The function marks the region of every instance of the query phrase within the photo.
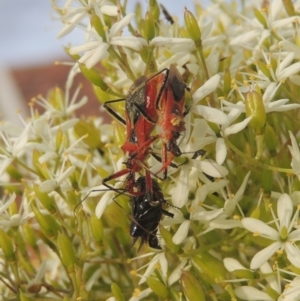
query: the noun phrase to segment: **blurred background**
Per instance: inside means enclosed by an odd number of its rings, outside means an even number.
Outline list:
[[[84,42],[82,33],[75,30],[64,38],[59,40],[56,37],[62,26],[51,6],[51,0],[38,1],[34,0],[0,0],[0,116],[0,120],[13,121],[15,124],[20,122],[15,111],[21,110],[21,115],[25,118],[29,116],[27,103],[34,97],[41,93],[44,97],[50,89],[57,86],[63,89],[65,84],[69,68],[68,66],[60,65],[54,65],[54,61],[68,61],[68,57],[64,52],[63,47],[71,43],[74,45],[78,45]],[[193,11],[193,0],[178,1],[170,0],[162,0],[158,2],[162,4],[168,9],[171,16],[178,16],[179,22],[183,23],[183,18],[184,6]],[[77,76],[76,82],[82,83],[83,88],[81,93],[89,96],[89,102],[81,113],[84,114],[96,114],[99,110],[94,107],[99,107],[99,104],[93,95],[90,85],[87,85],[84,78]],[[132,11],[138,0],[128,0],[128,12]],[[147,1],[141,0],[145,12],[147,8]],[[202,6],[207,1],[201,1]]]

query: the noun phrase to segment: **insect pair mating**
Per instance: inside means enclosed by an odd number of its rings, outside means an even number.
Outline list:
[[[152,177],[146,161],[150,155],[154,156],[157,160],[161,162],[162,166],[159,172],[163,172],[163,179],[167,177],[168,165],[177,166],[171,161],[182,154],[177,144],[177,140],[185,129],[184,121],[184,117],[188,111],[185,107],[185,89],[187,89],[177,68],[172,64],[169,69],[166,68],[154,75],[149,77],[143,76],[137,79],[131,87],[125,100],[125,119],[114,111],[111,105],[122,100],[115,100],[106,102],[104,106],[116,119],[126,126],[126,139],[121,148],[124,153],[128,158],[125,164],[125,168],[105,178],[102,183],[110,189],[114,189],[108,182],[126,174],[125,187],[125,192],[131,195],[132,213],[133,220],[131,224],[130,231],[131,236],[134,237],[134,243],[140,236],[141,244],[147,242],[152,248],[160,248],[156,234],[158,225],[163,215],[163,214],[173,218],[174,215],[163,209],[166,202],[158,184]],[[160,139],[162,143],[161,158],[152,150],[152,144]],[[160,132],[153,135],[156,126],[160,128]],[[143,175],[136,179],[136,173]]]

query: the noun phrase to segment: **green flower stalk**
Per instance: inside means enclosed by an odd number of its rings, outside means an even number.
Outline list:
[[[147,41],[151,41],[155,36],[155,21],[151,11],[147,11],[145,17],[144,32],[145,38]]]
[[[125,301],[124,297],[119,287],[116,283],[112,283],[111,288],[112,293],[115,299],[115,300],[120,301]]]
[[[104,228],[102,223],[100,219],[99,219],[94,215],[92,215],[90,219],[90,223],[91,229],[92,234],[96,242],[101,246],[103,245],[103,230]]]
[[[253,128],[255,130],[256,134],[260,135],[264,132],[264,128],[266,121],[266,115],[265,108],[263,102],[262,96],[257,92],[254,90],[250,89],[250,90],[245,96],[245,100],[246,116],[248,117],[252,117],[251,122],[250,120],[249,126]]]
[[[183,272],[181,278],[181,282],[184,294],[190,301],[194,301],[198,300],[199,301],[206,300],[205,295],[201,286],[201,285],[195,276],[190,272]]]
[[[288,15],[291,16],[291,17],[296,15],[294,5],[292,1],[290,0],[284,0],[282,1],[285,9]]]
[[[184,18],[186,27],[186,29],[191,39],[195,41],[195,43],[197,43],[201,42],[201,32],[197,21],[193,14],[188,10],[186,9],[184,14]]]
[[[6,258],[9,262],[11,262],[15,261],[16,258],[15,257],[14,247],[13,246],[12,241],[8,234],[1,229],[0,230],[0,246]]]
[[[49,212],[49,213],[54,214],[56,211],[55,204],[53,199],[49,197],[50,196],[46,193],[41,192],[38,186],[39,185],[34,185],[33,189],[35,193],[35,194],[38,199]]]
[[[161,282],[153,278],[149,277],[147,280],[147,283],[153,292],[158,296],[163,299],[167,299],[169,295],[169,292],[167,287]]]
[[[67,269],[71,272],[74,272],[74,266],[76,263],[76,259],[75,252],[74,252],[72,244],[68,237],[64,234],[59,233],[57,237],[58,250],[60,254],[62,261],[62,262]]]
[[[48,214],[44,214],[34,205],[32,205],[32,209],[34,213],[35,217],[38,222],[40,226],[46,234],[48,236],[51,238],[56,237],[61,229],[60,225],[57,223],[53,216],[52,216]]]

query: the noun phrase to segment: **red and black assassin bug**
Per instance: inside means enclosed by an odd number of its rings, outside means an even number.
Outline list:
[[[140,248],[144,243],[148,242],[149,246],[156,249],[162,249],[159,245],[157,235],[156,235],[159,222],[162,218],[163,214],[172,218],[175,216],[173,214],[163,209],[163,206],[168,203],[164,199],[163,194],[158,184],[155,180],[152,180],[153,195],[150,200],[145,192],[146,188],[146,180],[144,176],[137,178],[136,185],[137,190],[142,193],[138,196],[136,196],[131,198],[132,206],[132,221],[130,225],[130,234],[133,238],[133,244],[138,240],[136,239],[141,238]]]
[[[185,89],[189,90],[185,83],[184,83],[181,75],[174,64],[171,64],[167,73],[164,79],[164,83],[162,86],[163,91],[161,97],[156,98],[156,103],[155,105],[156,111],[153,111],[151,106],[151,111],[143,109],[139,103],[134,103],[134,107],[140,112],[149,123],[159,126],[161,129],[161,133],[148,140],[148,141],[152,143],[159,137],[162,141],[162,159],[156,156],[154,157],[162,162],[162,167],[160,171],[164,171],[164,178],[167,178],[167,169],[169,165],[175,165],[171,163],[174,158],[180,156],[182,152],[177,144],[177,140],[185,129],[184,117],[190,109],[185,107]]]
[[[127,174],[125,190],[134,195],[139,195],[135,188],[135,173],[139,172],[143,169],[145,169],[146,179],[146,190],[149,199],[151,197],[152,189],[152,182],[151,175],[145,162],[151,151],[151,145],[157,138],[157,136],[151,136],[156,124],[153,121],[157,115],[156,105],[161,97],[168,77],[169,69],[163,69],[163,70],[149,78],[143,76],[136,80],[130,89],[125,100],[125,120],[109,107],[109,104],[120,100],[109,101],[104,104],[104,107],[114,116],[126,126],[126,140],[121,148],[128,157],[127,161],[125,162],[126,168],[111,175],[103,180],[103,184],[108,187],[111,187],[106,182],[117,178]]]
[[[174,158],[180,156],[182,152],[177,144],[177,140],[185,129],[184,117],[190,109],[185,107],[185,90],[189,88],[184,83],[181,75],[174,64],[171,64],[169,70],[166,83],[165,83],[163,92],[161,97],[157,99],[156,108],[157,116],[153,119],[148,117],[148,120],[150,120],[161,128],[161,132],[158,136],[162,141],[162,167],[160,171],[164,171],[164,178],[167,178],[167,169]]]

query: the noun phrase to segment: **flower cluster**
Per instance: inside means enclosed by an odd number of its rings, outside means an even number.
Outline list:
[[[52,89],[45,98],[40,96],[30,101],[31,117],[18,127],[3,121],[0,125],[0,179],[3,192],[0,202],[0,266],[1,295],[8,299],[50,298],[54,300],[162,300],[180,300],[183,294],[189,300],[299,300],[300,236],[299,216],[300,196],[300,100],[299,3],[286,0],[244,2],[236,7],[234,3],[219,1],[205,8],[196,3],[194,8],[182,8],[184,19],[183,25],[155,0],[150,0],[145,13],[139,3],[133,12],[127,12],[126,1],[88,0],[68,0],[61,6],[54,0],[54,7],[63,25],[58,37],[67,36],[72,30],[83,34],[84,44],[67,46],[66,51],[74,61],[65,90]],[[127,138],[122,120],[126,120],[124,102],[117,100],[138,92],[131,87],[141,75],[148,78],[143,87],[143,102],[149,102],[150,84],[175,64],[185,83],[184,128],[173,140],[182,153],[169,162],[164,156],[163,129],[167,120],[157,121],[146,115],[139,103],[130,109],[152,126],[151,153],[138,173],[152,175],[163,195],[157,214],[164,215],[154,233],[146,230],[151,221],[134,220],[134,210],[152,194],[142,198],[138,186],[126,191],[126,173],[120,173],[128,159],[122,150]],[[90,81],[100,105],[111,100],[109,109],[118,120],[106,125],[101,118],[80,117],[77,111],[88,102],[87,97],[79,97],[79,87],[72,94],[73,79],[79,71]],[[139,250],[132,245],[130,223],[145,232],[144,244]],[[150,249],[153,236],[162,249]],[[166,180],[162,163],[168,162]],[[166,89],[162,79],[156,86]],[[101,181],[113,174],[118,175],[105,182]],[[171,92],[176,94],[176,84]]]

